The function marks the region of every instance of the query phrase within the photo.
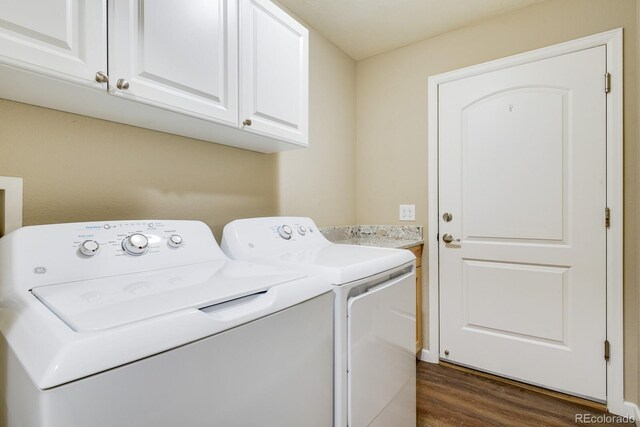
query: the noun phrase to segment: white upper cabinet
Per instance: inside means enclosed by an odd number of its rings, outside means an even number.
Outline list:
[[[268,0],[0,0],[0,86],[0,97],[89,116],[262,152],[274,152],[308,146],[308,30]]]
[[[101,87],[95,79],[98,71],[107,72],[106,0],[0,0],[0,60],[18,67],[31,69],[48,75],[86,85]]]
[[[109,0],[109,87],[112,94],[125,97],[203,118],[238,125],[238,85],[237,0]]]
[[[268,0],[240,0],[240,121],[245,130],[275,137],[303,145],[308,145],[308,30]]]

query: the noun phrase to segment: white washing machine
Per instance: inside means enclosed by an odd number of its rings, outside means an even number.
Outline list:
[[[333,284],[336,296],[335,321],[335,427],[389,426],[400,427],[416,425],[415,294],[415,257],[410,251],[404,250],[333,244],[323,237],[311,219],[295,217],[273,217],[237,220],[226,225],[223,232],[222,250],[233,259],[259,262],[323,276]]]
[[[329,426],[333,424],[333,293],[326,279],[312,278],[298,272],[229,260],[221,251],[206,224],[194,221],[114,221],[25,227],[0,239],[0,331],[2,335],[0,392],[2,396],[0,424],[19,427],[206,426]]]

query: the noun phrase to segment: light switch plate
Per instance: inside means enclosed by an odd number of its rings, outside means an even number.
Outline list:
[[[400,205],[399,210],[399,219],[402,221],[415,221],[415,205]]]

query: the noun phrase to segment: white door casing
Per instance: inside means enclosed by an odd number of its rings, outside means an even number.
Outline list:
[[[194,0],[187,2],[172,0],[109,0],[109,91],[113,94],[204,119],[228,124],[237,125],[238,109],[238,62],[237,21],[238,6],[236,0]],[[125,79],[130,86],[126,89],[118,89],[117,84],[119,79]]]
[[[605,195],[603,205],[598,214],[598,221],[602,228],[604,236],[576,236],[575,232],[564,233],[568,226],[570,231],[579,228],[577,223],[573,224],[569,215],[565,220],[564,213],[576,208],[569,197],[560,220],[558,214],[538,208],[539,215],[531,215],[527,209],[539,205],[552,206],[558,202],[559,189],[538,194],[529,192],[531,196],[539,196],[535,203],[528,205],[531,199],[516,196],[507,208],[498,210],[499,221],[492,223],[490,215],[457,215],[458,222],[461,218],[465,225],[458,224],[459,229],[455,230],[454,221],[448,224],[455,237],[462,237],[463,241],[459,248],[454,245],[447,245],[449,249],[463,253],[469,258],[457,273],[460,277],[465,276],[468,283],[480,284],[464,294],[474,300],[471,306],[459,304],[458,310],[465,313],[473,324],[483,324],[468,327],[465,333],[477,332],[493,339],[504,338],[519,342],[533,341],[536,345],[550,349],[562,347],[553,342],[568,339],[570,347],[578,342],[570,337],[574,331],[569,323],[567,329],[558,327],[558,313],[576,302],[575,294],[564,295],[564,289],[575,280],[574,274],[580,270],[569,265],[567,257],[557,259],[554,264],[547,264],[540,254],[542,245],[551,246],[557,253],[562,245],[576,247],[580,240],[591,247],[591,240],[605,239],[606,256],[604,254],[606,269],[599,266],[606,281],[606,287],[602,293],[606,296],[606,316],[608,329],[603,333],[611,343],[611,357],[607,364],[606,398],[609,411],[619,414],[632,414],[632,405],[623,400],[622,291],[622,51],[622,30],[619,29],[527,53],[435,76],[429,78],[429,263],[430,271],[429,302],[430,333],[428,350],[423,350],[423,360],[436,362],[446,349],[444,333],[440,335],[444,307],[438,308],[439,293],[445,292],[445,247],[439,255],[438,248],[441,244],[437,239],[439,231],[441,236],[447,232],[442,223],[441,214],[450,209],[438,204],[438,197],[447,199],[441,182],[443,169],[453,167],[443,159],[442,145],[443,131],[441,122],[439,126],[432,125],[441,121],[442,112],[436,107],[446,84],[485,74],[536,62],[600,46],[604,53],[603,72],[593,80],[604,98],[604,71],[612,74],[610,92],[600,105],[606,105],[606,126],[603,131],[606,135],[606,145],[601,149],[607,154],[602,163],[607,165],[600,183]],[[515,310],[493,312],[481,309],[486,306],[479,302],[483,299],[490,302],[496,299],[513,300],[515,294],[500,286],[509,281],[518,276],[521,290],[532,290],[532,283],[545,283],[546,290],[534,289],[538,297],[545,296],[547,302],[553,301],[553,287],[562,288],[564,299],[561,306],[556,303],[541,322],[522,322],[532,304],[517,304],[513,302]],[[505,191],[514,186],[496,179],[501,174],[490,172],[482,176],[482,180],[467,180],[467,191],[459,191],[459,203],[466,201],[465,208],[494,203],[500,191],[495,191],[484,201],[469,194],[472,189],[477,193],[483,186]],[[478,136],[482,130],[481,116],[497,106],[498,100],[489,97],[467,109],[465,119],[475,126],[471,133]],[[504,172],[501,176],[514,172],[514,165],[526,163],[525,168],[540,162],[540,153],[534,155],[530,149],[527,155],[517,159],[522,152],[507,152],[517,158],[510,164],[500,164]],[[516,105],[526,103],[528,84],[521,84],[517,91],[503,94],[506,111],[511,103],[515,112]],[[477,166],[484,162],[497,163],[486,151],[477,150],[467,153],[467,159],[459,163],[467,165],[471,152],[476,156],[469,170],[477,175]],[[558,86],[552,86],[539,103],[543,110],[554,107],[552,99],[566,97],[557,91]],[[548,125],[523,131],[520,139],[531,140],[536,137],[550,132],[554,125]],[[498,261],[476,258],[482,245],[491,248],[502,257]],[[514,243],[538,254],[523,262],[517,259],[523,253],[508,247]],[[604,205],[611,207],[611,227],[604,230]],[[603,344],[601,340],[594,353],[602,360],[603,354]],[[562,159],[570,159],[585,154],[572,150]],[[523,220],[521,224],[508,221],[514,215],[522,215]],[[500,357],[500,348],[479,348],[485,351],[490,351]],[[566,186],[572,182],[565,183],[563,178],[561,198],[568,194]],[[509,333],[500,333],[499,328],[506,325],[514,330]],[[498,144],[491,140],[488,152],[495,151]],[[528,225],[529,232],[517,232],[520,225]],[[566,137],[569,142],[576,140],[576,134],[571,133]],[[569,169],[569,177],[576,176],[581,171]],[[543,180],[551,181],[551,175],[539,173]],[[449,349],[449,357],[453,359],[459,352]],[[554,150],[550,144],[543,145],[539,149]],[[574,80],[583,80],[583,73],[578,73]],[[501,110],[502,115],[497,120],[504,120],[508,115]],[[546,78],[545,73],[539,73],[535,78]],[[546,168],[560,168],[556,162]],[[578,221],[586,222],[586,218],[582,215]],[[592,265],[586,267],[595,271]],[[563,235],[558,239],[559,230]],[[514,82],[506,81],[507,86]],[[521,172],[515,168],[516,175]],[[521,184],[527,184],[526,178]],[[538,303],[544,303],[544,297]],[[529,180],[530,189],[533,181]]]
[[[107,72],[107,61],[106,0],[53,0],[49,1],[29,0],[16,1],[0,0],[0,54],[3,62],[76,83],[100,88],[101,84],[95,81],[95,76],[98,71]]]
[[[240,122],[244,129],[251,132],[273,136],[303,145],[308,144],[308,51],[309,37],[307,29],[268,0],[241,0],[240,8]]]

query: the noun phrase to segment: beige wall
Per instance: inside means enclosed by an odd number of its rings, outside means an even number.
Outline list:
[[[280,213],[284,215],[305,216],[312,216],[319,226],[325,226],[356,223],[356,187],[355,170],[356,160],[355,137],[356,63],[339,49],[311,29],[310,50],[310,140],[308,149],[279,153],[279,177],[278,181]]]
[[[355,222],[355,62],[312,30],[310,41],[310,106],[312,117],[310,125],[310,148],[280,155],[267,155],[4,100],[0,100],[0,175],[24,177],[24,225],[61,222],[138,218],[199,219],[211,226],[219,240],[223,225],[235,218],[284,214],[303,214],[316,218],[321,225]]]
[[[551,0],[407,46],[357,63],[357,222],[362,223],[398,223],[398,205],[402,203],[416,204],[417,224],[427,226],[427,77],[444,72],[620,27],[624,27],[625,139],[625,371],[627,399],[638,402],[638,332],[639,328],[638,267],[638,219],[640,213],[638,209],[638,111],[635,104],[638,93],[636,0]],[[426,315],[424,329],[428,332]]]
[[[275,157],[67,113],[4,100],[0,100],[0,175],[19,176],[24,178],[24,225],[63,222],[135,218],[201,219],[213,227],[219,238],[222,225],[236,216],[272,215],[277,212],[277,162]]]

